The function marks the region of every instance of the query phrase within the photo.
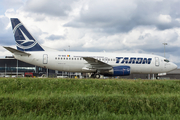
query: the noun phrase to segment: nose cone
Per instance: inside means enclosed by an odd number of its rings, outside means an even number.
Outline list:
[[[177,65],[173,63],[171,63],[171,66],[172,70],[177,69]]]

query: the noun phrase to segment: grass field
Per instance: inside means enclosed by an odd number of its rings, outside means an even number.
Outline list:
[[[65,119],[63,120],[72,119],[108,120],[111,119],[155,119],[180,119],[180,80],[138,80],[116,79],[73,79],[41,78],[0,78],[0,119],[11,119],[15,120],[34,119],[40,120],[49,119],[49,120],[56,119]]]

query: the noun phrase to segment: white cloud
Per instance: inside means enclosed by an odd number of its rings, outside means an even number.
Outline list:
[[[171,20],[171,16],[169,15],[164,15],[160,14],[158,18],[159,22],[162,23],[169,23],[173,20]]]
[[[69,5],[73,3],[77,0],[50,0],[52,1],[48,0],[27,0],[27,1],[23,9],[26,11],[33,13],[42,14],[48,15],[51,16],[59,16],[59,17],[63,16],[67,16],[68,14],[71,10],[71,5]]]
[[[180,18],[176,18],[178,19],[174,19],[180,23]]]

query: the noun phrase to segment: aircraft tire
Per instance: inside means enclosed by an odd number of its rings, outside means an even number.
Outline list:
[[[100,74],[95,74],[95,78],[99,79],[100,78]]]

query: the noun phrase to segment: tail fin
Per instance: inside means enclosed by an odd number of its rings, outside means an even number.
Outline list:
[[[14,35],[16,43],[17,49],[21,51],[44,51],[44,50],[39,44],[28,31],[25,27],[20,21],[18,18],[11,18],[11,22]]]

